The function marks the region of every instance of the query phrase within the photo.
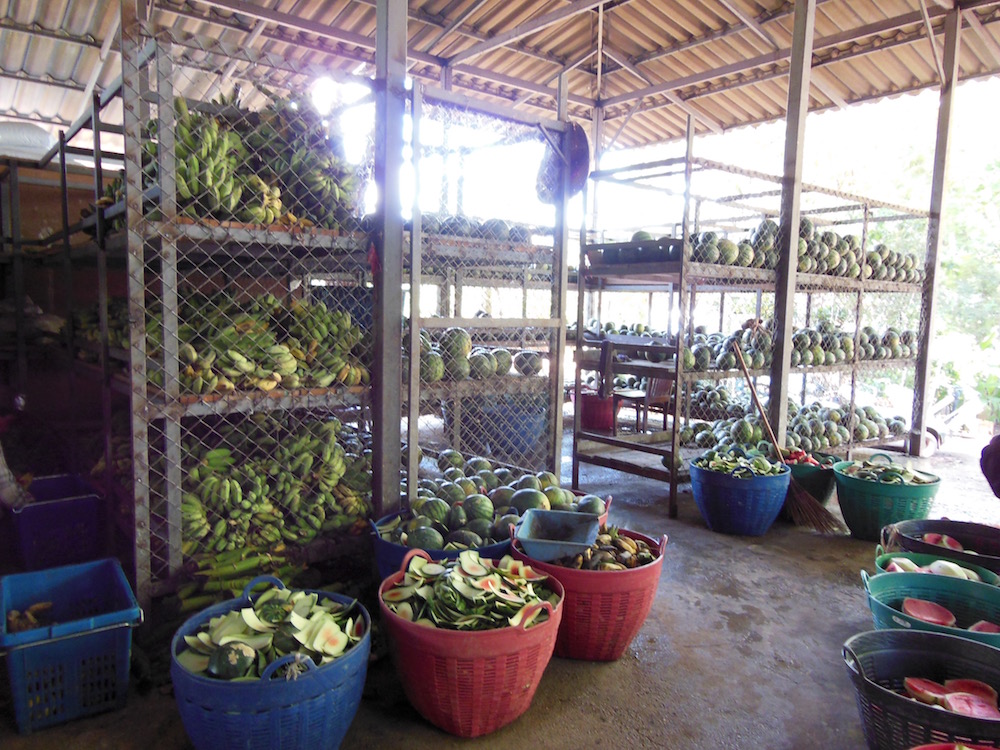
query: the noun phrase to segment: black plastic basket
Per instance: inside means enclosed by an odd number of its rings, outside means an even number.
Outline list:
[[[936,633],[893,629],[863,632],[848,639],[842,648],[845,664],[856,691],[856,699],[869,750],[904,750],[932,742],[966,742],[1000,749],[1000,721],[972,718],[921,703],[904,695],[903,680],[907,677],[921,677],[939,682],[951,679],[970,678],[980,680],[995,687],[1000,686],[1000,649],[960,637]]]
[[[958,562],[984,567],[1000,574],[1000,528],[980,524],[943,519],[904,520],[884,526],[881,531],[881,543],[886,552],[898,550],[933,554]],[[922,536],[930,532],[948,535],[958,541],[964,548],[973,552],[961,552],[923,541]]]

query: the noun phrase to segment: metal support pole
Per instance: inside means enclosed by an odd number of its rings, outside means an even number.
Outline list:
[[[789,89],[786,122],[786,131],[779,234],[779,260],[776,273],[774,354],[770,370],[769,387],[769,418],[778,442],[776,449],[783,447],[788,417],[787,401],[791,351],[791,336],[794,326],[794,300],[796,279],[800,192],[806,116],[808,111],[809,86],[816,8],[816,0],[803,0],[795,4],[793,37],[790,60]]]
[[[569,236],[567,220],[567,210],[570,174],[569,165],[565,160],[560,160],[560,190],[555,204],[552,279],[551,318],[559,320],[559,325],[551,331],[549,368],[550,440],[551,451],[547,457],[548,469],[561,478],[561,455],[563,424],[563,407],[564,359],[566,336],[565,316],[568,280],[568,270],[567,255],[569,247]],[[567,122],[568,86],[568,75],[564,74],[559,77],[557,102],[558,120]],[[568,129],[562,134],[561,149],[564,155],[569,153],[570,133]]]
[[[70,361],[68,372],[68,393],[71,404],[76,402],[76,378],[72,362],[75,360],[73,314],[75,306],[73,278],[74,279],[69,228],[68,184],[65,131],[60,131],[58,143],[59,168],[60,172],[60,195],[62,232],[63,269],[65,309],[64,342],[66,354]],[[71,418],[73,426],[73,437],[70,448],[71,453],[70,462],[75,471],[80,472],[82,467],[78,466],[78,445],[79,440],[78,421],[75,413]]]
[[[27,348],[25,329],[24,303],[26,295],[25,288],[20,203],[19,166],[12,160],[9,165],[8,187],[9,191],[10,242],[12,251],[13,267],[15,333],[16,345],[16,394],[23,394],[28,381]]]
[[[918,350],[914,386],[914,403],[908,450],[911,455],[922,455],[929,402],[927,398],[930,377],[931,347],[936,298],[935,281],[940,265],[939,250],[949,156],[951,120],[955,89],[959,76],[959,58],[962,22],[960,10],[956,8],[948,13],[945,20],[945,46],[943,67],[946,78],[941,83],[930,209],[920,323],[918,335]]]
[[[406,506],[411,504],[416,495],[418,464],[419,427],[420,403],[420,362],[421,350],[420,331],[422,323],[420,312],[420,295],[422,264],[422,230],[419,198],[421,146],[422,86],[414,85],[411,98],[411,149],[413,165],[414,185],[410,239],[410,273],[409,356],[410,368],[407,386],[407,441],[408,449]]]
[[[122,97],[124,132],[127,234],[127,253],[130,339],[131,428],[134,507],[134,554],[136,594],[141,605],[148,606],[152,596],[152,578],[150,532],[149,407],[147,392],[145,281],[145,265],[144,252],[146,227],[143,215],[142,158],[141,133],[148,107],[142,100],[143,93],[142,78],[147,75],[147,67],[140,61],[141,41],[140,22],[144,19],[134,0],[121,0],[120,46],[122,61]]]
[[[690,328],[692,316],[685,317],[685,307],[688,303],[688,292],[685,268],[691,259],[691,247],[687,240],[690,232],[689,228],[691,195],[692,166],[695,131],[694,119],[689,114],[686,125],[686,144],[684,168],[684,207],[682,217],[682,261],[680,265],[677,292],[679,317],[678,322],[677,351],[675,358],[675,379],[673,400],[663,407],[671,409],[671,423],[670,478],[668,516],[675,519],[678,515],[677,498],[679,480],[680,424],[684,389],[683,384],[683,367],[684,335],[686,327]],[[693,311],[694,290],[690,290],[690,297]]]
[[[401,352],[403,220],[401,208],[400,171],[403,160],[403,124],[407,94],[405,90],[407,4],[404,0],[376,0],[376,97],[375,180],[380,187],[374,243],[376,266],[373,270],[375,324],[373,398],[373,437],[375,461],[373,467],[373,503],[377,517],[398,508],[401,460],[401,390],[400,386]]]

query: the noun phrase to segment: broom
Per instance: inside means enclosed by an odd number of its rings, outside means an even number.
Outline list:
[[[848,532],[843,523],[826,508],[807,490],[796,482],[795,478],[791,476],[786,505],[795,525],[808,527],[825,534],[840,534]],[[787,465],[769,422],[766,411],[762,407],[738,342],[734,341],[733,348],[745,378],[755,405],[761,415],[765,428],[777,455],[782,464]]]

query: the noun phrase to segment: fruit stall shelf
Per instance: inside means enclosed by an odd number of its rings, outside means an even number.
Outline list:
[[[489,394],[536,394],[546,392],[548,387],[547,381],[539,377],[511,374],[484,380],[441,381],[434,383],[423,383],[420,394],[420,400],[436,400],[474,397]],[[404,403],[408,401],[405,390],[403,394]]]
[[[670,470],[663,465],[662,458],[670,456],[671,432],[665,431],[643,434],[621,435],[616,438],[603,434],[580,431],[578,435],[577,458],[580,462],[600,466],[668,483],[672,480]],[[677,473],[678,481],[689,481],[687,461],[701,453],[701,449],[681,448],[681,465]]]

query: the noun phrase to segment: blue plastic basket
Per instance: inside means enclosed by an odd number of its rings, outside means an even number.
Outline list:
[[[241,597],[209,607],[185,622],[174,636],[171,646],[171,674],[177,706],[185,729],[196,750],[275,750],[287,748],[307,748],[311,750],[333,750],[341,744],[359,706],[366,677],[370,645],[371,620],[367,610],[357,602],[355,606],[364,618],[365,633],[362,639],[343,655],[327,665],[317,667],[307,656],[304,661],[307,670],[292,680],[271,677],[280,667],[296,658],[293,653],[271,664],[259,681],[235,682],[197,675],[180,666],[175,656],[185,648],[184,635],[194,635],[209,619],[249,605],[251,589],[265,582],[284,587],[278,579],[262,575],[248,584]],[[315,591],[322,598],[349,605],[354,600],[331,592]]]
[[[373,533],[375,558],[379,577],[383,580],[399,570],[404,557],[412,549],[403,545],[387,541],[381,537],[378,527],[409,511],[401,511],[386,516],[375,522],[370,521]],[[499,559],[510,552],[510,538],[502,542],[477,548],[481,558]],[[434,560],[456,559],[461,550],[426,550],[427,554]]]
[[[17,573],[0,578],[0,600],[2,607],[0,626],[0,649],[6,651],[8,673],[18,731],[24,733],[84,716],[124,706],[127,698],[132,627],[142,622],[142,612],[117,559],[106,559],[92,562],[28,573]],[[50,625],[16,633],[7,631],[7,615],[12,610],[24,611],[34,603],[52,602]]]
[[[21,566],[26,570],[36,570],[73,564],[102,558],[107,555],[105,544],[103,517],[103,500],[95,494],[31,503],[12,512],[16,548]]]
[[[774,522],[784,503],[791,477],[788,467],[784,466],[780,474],[769,476],[756,476],[746,479],[701,468],[691,462],[690,467],[692,493],[697,507],[710,530],[722,533],[749,536],[759,536],[765,534]]]

